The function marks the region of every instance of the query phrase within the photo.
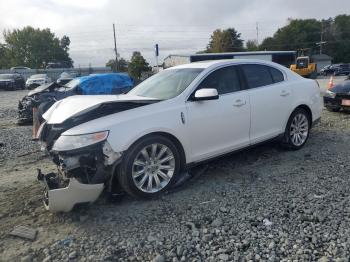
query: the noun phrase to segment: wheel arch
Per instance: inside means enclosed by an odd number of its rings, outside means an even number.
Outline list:
[[[162,136],[169,139],[169,140],[175,144],[176,148],[180,149],[179,150],[180,156],[180,166],[182,171],[186,165],[186,153],[182,144],[178,138],[172,134],[162,131],[155,131],[157,132],[152,132],[144,135],[139,138],[131,144],[131,146],[133,145],[142,139],[146,138],[147,137],[156,135],[161,136]]]
[[[303,109],[307,112],[309,118],[310,124],[311,125],[312,125],[313,119],[312,112],[309,106],[305,104],[302,104],[298,106],[293,110],[292,114],[296,109],[300,108]]]
[[[309,106],[305,104],[299,104],[299,105],[294,107],[294,109],[290,112],[284,125],[285,128],[284,131],[287,127],[287,125],[290,118],[293,113],[296,110],[300,108],[306,111],[308,115],[311,126],[312,128],[312,120],[313,122],[312,112]]]

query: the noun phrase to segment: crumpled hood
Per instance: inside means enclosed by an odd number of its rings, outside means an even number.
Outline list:
[[[59,101],[52,105],[49,110],[47,110],[43,117],[49,124],[60,124],[71,117],[81,115],[105,103],[112,102],[133,102],[149,100],[150,101],[155,99],[129,95],[77,95],[75,96],[71,96]]]
[[[46,90],[50,88],[54,83],[47,83],[49,84],[44,84],[39,86],[36,88],[32,90],[28,93],[28,96],[31,96],[35,94],[41,93]]]

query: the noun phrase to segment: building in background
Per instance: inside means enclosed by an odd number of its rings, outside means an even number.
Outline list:
[[[329,56],[325,54],[314,54],[316,55],[312,55],[311,58],[314,63],[316,63],[317,67],[317,72],[318,74],[323,67],[324,69],[324,67],[332,64],[332,57]]]

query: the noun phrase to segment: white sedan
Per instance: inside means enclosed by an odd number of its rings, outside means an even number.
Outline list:
[[[241,60],[237,59],[194,63],[178,66],[162,71],[138,85],[126,95],[112,96],[73,96],[57,102],[44,114],[45,121],[40,129],[40,135],[60,173],[47,175],[39,174],[39,179],[44,181],[47,187],[46,206],[53,211],[68,211],[77,203],[95,201],[104,188],[111,190],[117,187],[135,197],[153,197],[169,189],[183,174],[183,170],[201,162],[272,139],[279,139],[283,145],[293,150],[300,149],[307,141],[311,128],[320,118],[323,105],[318,84],[313,80],[305,79],[279,64],[257,60]]]

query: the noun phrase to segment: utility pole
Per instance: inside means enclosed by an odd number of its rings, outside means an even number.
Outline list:
[[[116,38],[115,25],[113,22],[113,26],[114,42],[115,58],[115,68],[117,72],[118,70],[118,55],[117,51]]]
[[[323,50],[322,46],[327,43],[325,42],[327,41],[323,41],[323,37],[324,31],[323,26],[323,22],[321,22],[321,29],[320,42],[318,42],[315,44],[320,46],[320,53],[321,55]]]
[[[159,64],[158,66],[159,62],[158,64],[159,49],[159,45],[157,44],[155,44],[155,53],[156,63],[157,73],[159,73]]]
[[[259,26],[257,21],[256,23],[256,41],[257,47],[259,44]]]

